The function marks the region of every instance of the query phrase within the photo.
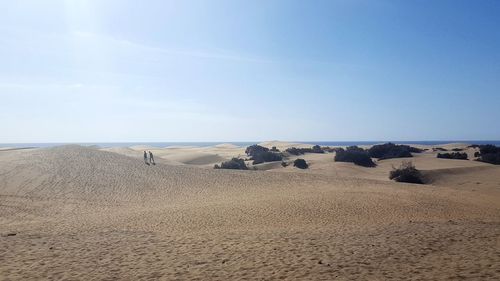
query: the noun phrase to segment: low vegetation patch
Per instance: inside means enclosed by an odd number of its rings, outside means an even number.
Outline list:
[[[498,147],[494,145],[489,144],[487,145],[478,145],[480,152],[474,155],[480,157],[476,160],[496,165],[500,165],[500,147]]]
[[[256,144],[254,145],[248,146],[245,151],[245,152],[247,155],[252,157],[256,155],[264,152],[268,152],[270,150],[267,148]]]
[[[481,154],[479,161],[496,165],[500,165],[500,152],[495,153]]]
[[[447,149],[440,147],[435,147],[431,149],[435,152],[438,151],[449,151]]]
[[[464,160],[468,160],[468,156],[467,153],[463,152],[465,153],[458,152],[455,152],[451,153],[439,153],[437,154],[437,158],[449,159]]]
[[[420,153],[424,150],[406,145],[398,145],[390,142],[384,144],[372,146],[368,151],[370,157],[377,158],[381,160],[385,159],[398,158],[408,157],[412,157],[412,153]]]
[[[301,158],[294,160],[294,167],[296,167],[300,169],[307,169],[309,166],[307,162],[303,159],[299,159]]]
[[[311,149],[311,153],[325,153],[325,151],[318,145],[314,145]]]
[[[397,182],[413,183],[418,184],[423,184],[424,180],[422,175],[420,171],[416,169],[412,162],[403,162],[401,166],[398,168],[394,168],[394,166],[392,171],[390,171],[389,178]]]
[[[500,152],[500,147],[495,146],[495,145],[488,144],[486,145],[480,145],[479,148],[481,154],[492,154]]]
[[[329,153],[335,152],[339,149],[336,147],[324,146],[326,147],[322,147],[322,150],[325,152],[331,152]]]
[[[350,162],[360,166],[369,167],[375,167],[376,165],[371,158],[368,152],[363,149],[356,146],[350,146],[345,149],[341,148],[337,150],[334,160],[337,162]]]
[[[292,155],[299,156],[297,155],[302,155],[306,153],[325,153],[325,152],[322,147],[318,146],[320,145],[316,145],[310,148],[300,148],[292,147],[285,150],[285,152],[286,152]]]
[[[272,152],[270,151],[266,151],[268,152],[263,152],[255,155],[255,156],[252,157],[253,162],[252,163],[253,165],[263,163],[265,162],[282,161],[283,159],[282,155],[279,153]]]
[[[294,147],[290,147],[292,148],[288,148],[284,151],[291,155],[300,155],[304,154],[304,153],[303,149],[296,148]]]
[[[244,160],[239,158],[232,158],[232,159],[228,161],[222,162],[220,166],[216,164],[214,167],[216,169],[233,169],[244,170],[248,170],[248,168],[246,165]]]
[[[254,145],[247,147],[245,151],[246,154],[252,158],[249,159],[253,160],[252,164],[258,164],[266,162],[281,161],[282,161],[283,157],[280,152],[273,152],[268,149],[268,148],[258,145]]]

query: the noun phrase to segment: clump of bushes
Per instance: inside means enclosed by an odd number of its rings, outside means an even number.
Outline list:
[[[500,165],[500,147],[498,147],[494,145],[489,144],[487,145],[480,145],[479,148],[479,157],[478,161],[481,161],[487,163],[498,165]]]
[[[268,149],[268,148],[258,145],[254,145],[247,147],[245,151],[246,154],[252,158],[249,159],[253,160],[253,165],[258,164],[266,162],[279,161],[283,159],[282,155],[279,153],[273,152]]]
[[[272,152],[280,152],[280,150],[275,147],[277,146],[273,146],[270,150]]]
[[[288,148],[284,151],[292,155],[300,155],[304,154],[303,149],[296,148],[294,147],[290,147],[292,148]]]
[[[222,162],[220,166],[216,164],[214,167],[216,169],[233,169],[244,170],[248,170],[248,168],[246,165],[244,160],[239,158],[232,158],[232,159],[228,161]]]
[[[267,151],[268,152],[264,152],[254,155],[252,158],[253,162],[252,163],[253,165],[263,163],[265,162],[282,161],[283,159],[282,155],[278,153]]]
[[[452,153],[439,153],[437,154],[437,158],[450,159],[464,160],[468,160],[468,157],[467,153],[454,152]]]
[[[363,149],[356,146],[350,146],[345,149],[341,148],[337,150],[334,160],[337,162],[350,162],[355,164],[366,167],[372,167],[376,166],[376,165],[371,158],[368,152]]]
[[[311,149],[311,153],[325,153],[325,151],[318,145],[314,145]]]
[[[335,148],[331,148],[329,152],[337,152],[341,150],[345,150],[343,148],[339,147],[333,147]]]
[[[328,152],[333,153],[331,152],[336,152],[337,148],[333,147],[325,146],[326,147],[322,147],[322,149],[324,152]]]
[[[292,155],[299,156],[297,155],[302,155],[306,153],[325,153],[325,152],[321,146],[317,145],[315,145],[311,148],[298,148],[294,147],[288,148],[284,151]]]
[[[256,144],[254,145],[248,146],[245,151],[246,154],[252,157],[256,155],[264,152],[268,152],[270,150],[267,148]]]
[[[381,159],[379,160],[394,158],[412,157],[412,153],[420,153],[424,150],[406,145],[398,145],[390,142],[384,144],[372,146],[368,151],[371,157]]]
[[[415,147],[404,145],[401,146],[406,147],[407,147],[410,152],[413,153],[423,153],[421,152],[428,150],[426,149],[422,149]]]
[[[357,146],[348,146],[346,149],[346,151],[353,151],[362,152],[366,152],[366,150]],[[343,150],[342,148],[339,149]]]
[[[480,145],[479,147],[481,155],[482,154],[492,154],[500,152],[500,147],[495,146],[495,145],[488,144],[486,145]]]
[[[401,166],[398,168],[393,168],[389,175],[389,179],[394,180],[397,182],[414,183],[419,184],[423,184],[424,180],[422,175],[420,171],[416,169],[412,162],[403,162]]]
[[[307,169],[309,166],[305,160],[299,158],[294,161],[294,167],[296,167],[302,169]]]
[[[459,151],[463,151],[463,149],[461,148],[453,148],[452,151],[459,152]]]
[[[478,160],[483,162],[492,164],[496,165],[500,165],[500,152],[495,153],[481,154],[480,158]]]
[[[447,149],[439,147],[436,147],[434,148],[431,149],[435,152],[436,151],[449,151]]]

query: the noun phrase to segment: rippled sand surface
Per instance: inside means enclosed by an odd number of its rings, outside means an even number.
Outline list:
[[[391,182],[387,178],[388,171],[402,160],[391,159],[380,162],[377,168],[364,168],[345,163],[334,163],[332,154],[304,156],[312,164],[308,171],[299,171],[292,167],[271,169],[266,171],[237,171],[208,169],[213,162],[243,153],[238,148],[227,146],[214,147],[207,151],[196,148],[174,148],[157,150],[157,165],[144,165],[140,149],[111,149],[107,151],[77,146],[65,146],[55,148],[0,151],[0,280],[15,280],[65,279],[72,280],[388,280],[498,280],[500,276],[500,167],[472,161],[436,159],[432,153],[425,153],[412,159],[419,169],[424,170],[432,183],[424,186]],[[181,157],[183,150],[189,150],[191,154]]]

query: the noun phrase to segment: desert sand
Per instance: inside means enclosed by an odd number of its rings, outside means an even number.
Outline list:
[[[257,171],[214,170],[212,165],[237,156],[243,156],[245,148],[225,144],[212,147],[138,147],[102,149],[72,145],[50,148],[0,150],[0,280],[337,280],[500,280],[500,167],[475,161],[437,159],[431,149],[410,159],[423,172],[430,183],[422,185],[391,182],[388,178],[389,171],[405,159],[391,159],[379,161],[374,169],[333,162],[333,153],[303,155],[310,164],[309,170],[300,170],[290,166],[284,168],[278,163],[257,164]],[[142,159],[143,150],[151,150],[155,155],[157,165],[145,165]],[[262,143],[282,149],[292,146],[311,146],[279,142]],[[446,147],[466,147],[466,144],[451,144]],[[466,151],[473,156],[473,148]]]

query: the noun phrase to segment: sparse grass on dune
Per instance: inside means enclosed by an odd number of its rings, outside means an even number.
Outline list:
[[[423,176],[420,171],[416,169],[412,162],[403,162],[399,168],[395,168],[394,167],[392,171],[390,171],[389,178],[397,182],[413,183],[418,184],[423,184],[424,180]]]

